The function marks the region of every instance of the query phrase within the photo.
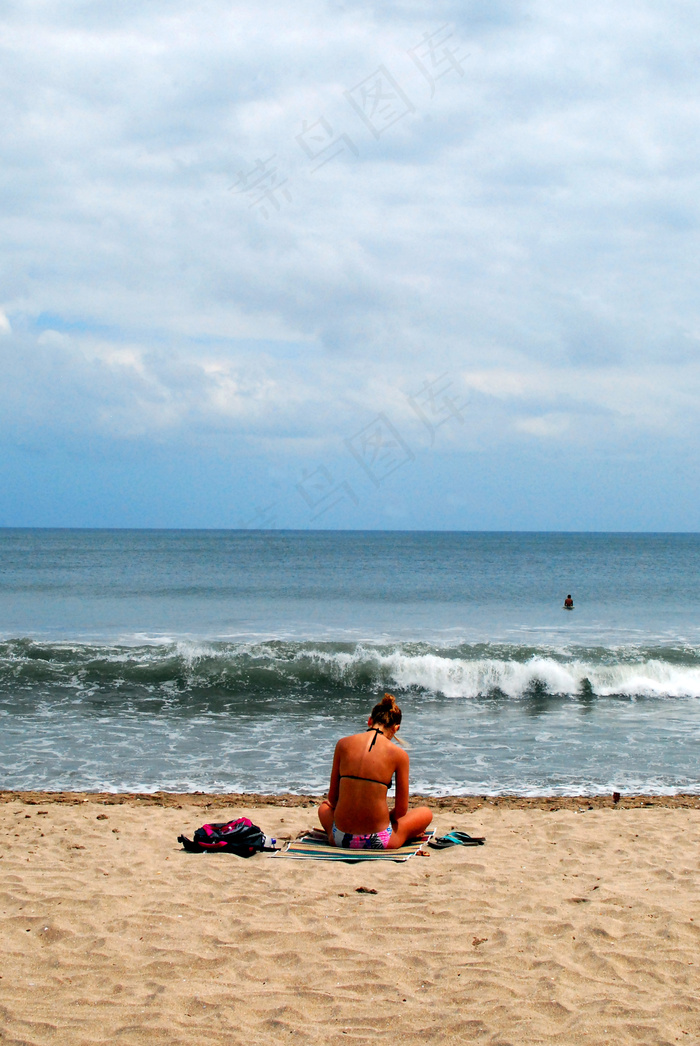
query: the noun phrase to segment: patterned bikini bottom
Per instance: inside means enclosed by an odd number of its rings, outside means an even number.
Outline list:
[[[334,822],[332,830],[333,838],[336,846],[351,849],[387,849],[392,833],[392,828],[391,824],[383,831],[367,834],[357,834],[345,833],[338,829]]]

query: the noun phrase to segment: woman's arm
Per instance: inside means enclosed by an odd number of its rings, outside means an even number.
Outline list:
[[[409,758],[406,752],[402,751],[397,751],[397,762],[395,770],[395,801],[393,810],[389,812],[392,821],[405,816],[408,810],[409,784]]]
[[[337,804],[339,793],[340,769],[340,742],[338,742],[335,749],[332,767],[328,796],[328,802],[333,809]]]

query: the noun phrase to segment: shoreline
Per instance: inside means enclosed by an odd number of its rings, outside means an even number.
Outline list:
[[[325,794],[209,793],[205,792],[179,793],[159,791],[151,793],[133,792],[50,791],[36,790],[0,790],[0,805],[19,801],[27,805],[75,805],[87,803],[109,806],[134,805],[180,808],[187,806],[206,809],[215,806],[225,806],[308,808],[319,804]],[[700,794],[684,793],[665,795],[640,793],[622,794],[593,795],[578,795],[526,796],[512,795],[455,795],[438,796],[415,794],[410,795],[411,805],[424,804],[437,811],[470,812],[486,807],[496,807],[519,810],[535,810],[622,809],[657,808],[666,809],[700,809]]]

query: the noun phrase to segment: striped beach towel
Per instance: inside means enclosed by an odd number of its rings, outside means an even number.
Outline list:
[[[274,856],[302,860],[330,860],[350,862],[386,860],[402,862],[415,855],[432,837],[433,831],[424,834],[421,838],[412,840],[400,848],[383,850],[353,850],[332,846],[328,842],[326,835],[321,830],[313,830],[302,837],[289,843],[285,849]]]

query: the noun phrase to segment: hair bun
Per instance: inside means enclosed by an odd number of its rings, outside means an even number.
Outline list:
[[[397,725],[401,723],[402,714],[394,696],[386,691],[383,699],[373,707],[371,715],[372,721],[376,723],[382,723],[388,726]]]

